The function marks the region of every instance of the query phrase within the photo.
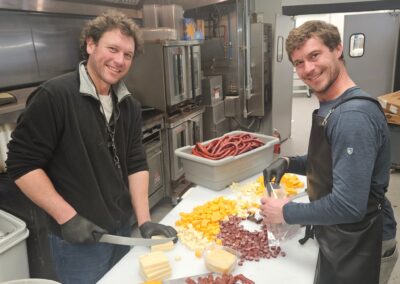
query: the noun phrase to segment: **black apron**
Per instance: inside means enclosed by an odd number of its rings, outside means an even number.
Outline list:
[[[381,201],[377,200],[370,193],[368,201],[367,213],[364,219],[357,223],[321,226],[314,226],[315,232],[315,236],[319,244],[319,252],[314,282],[316,284],[356,284],[360,283],[367,284],[378,284],[379,280],[383,224],[381,210]],[[376,102],[380,108],[379,102],[371,98],[358,96],[345,99],[334,106],[325,118],[317,116],[317,110],[314,111],[308,153],[307,168],[308,194],[311,201],[317,200],[331,193],[333,185],[331,148],[326,136],[325,129],[330,115],[336,107],[352,99],[366,99]]]

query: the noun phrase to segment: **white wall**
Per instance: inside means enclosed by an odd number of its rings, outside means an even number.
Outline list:
[[[263,18],[265,23],[270,23],[272,24],[272,28],[274,31],[275,22],[275,18],[276,14],[282,14],[282,1],[280,0],[267,0],[269,1],[261,0],[255,0],[255,11],[263,13]]]

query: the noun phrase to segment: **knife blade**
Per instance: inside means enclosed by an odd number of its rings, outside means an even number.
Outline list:
[[[278,198],[277,193],[276,195],[275,189],[279,189],[281,188],[279,184],[274,182],[269,181],[267,177],[267,172],[265,168],[263,171],[264,182],[264,186],[266,190],[269,197],[271,197]]]
[[[173,279],[165,280],[161,283],[166,284],[180,284],[187,283],[184,281],[188,278],[190,278],[196,281],[200,277],[208,277],[211,273],[214,277],[215,276],[217,275],[211,272],[207,272],[207,273],[198,274],[198,275],[187,276],[179,278]]]
[[[268,196],[271,197],[272,195],[273,190],[270,180],[269,182],[269,177],[267,177],[267,172],[265,168],[263,171],[263,174],[264,186],[267,191]]]
[[[104,234],[100,237],[99,242],[119,245],[136,246],[149,246],[166,243],[175,239],[174,237],[168,238],[153,239],[137,238],[127,237],[108,234]]]

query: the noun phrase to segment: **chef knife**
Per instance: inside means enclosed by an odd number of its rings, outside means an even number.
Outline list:
[[[184,281],[188,278],[190,278],[196,281],[200,277],[206,277],[211,274],[215,276],[216,276],[215,274],[211,272],[209,272],[205,273],[191,276],[187,276],[179,278],[167,280],[165,280],[161,283],[166,284],[178,284],[187,283]]]
[[[175,239],[175,237],[167,238],[154,239],[138,238],[127,237],[108,234],[104,234],[100,237],[99,242],[119,245],[136,246],[149,246],[166,243]]]

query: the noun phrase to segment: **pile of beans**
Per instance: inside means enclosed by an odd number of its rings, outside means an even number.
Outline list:
[[[214,278],[215,277],[211,274],[207,275],[209,276],[202,277],[198,277],[196,281],[191,278],[187,278],[184,283],[191,284],[230,284],[235,283],[250,284],[254,284],[255,282],[247,278],[242,274],[235,275],[229,274],[224,274],[221,276],[217,276]]]
[[[213,160],[219,160],[228,156],[235,156],[246,152],[264,145],[264,143],[258,138],[252,135],[245,133],[246,134],[226,135],[217,139],[215,139],[206,145],[202,145],[201,143],[196,143],[195,147],[192,150],[192,154],[198,156]]]
[[[267,226],[262,223],[262,231],[257,231],[251,232],[245,229],[240,223],[245,219],[235,216],[231,216],[228,221],[222,221],[220,224],[220,231],[218,238],[222,240],[222,244],[235,250],[240,252],[240,259],[238,265],[243,265],[243,261],[258,261],[262,258],[275,258],[279,255],[286,256],[285,252],[281,251],[281,247],[270,247],[268,241]]]

